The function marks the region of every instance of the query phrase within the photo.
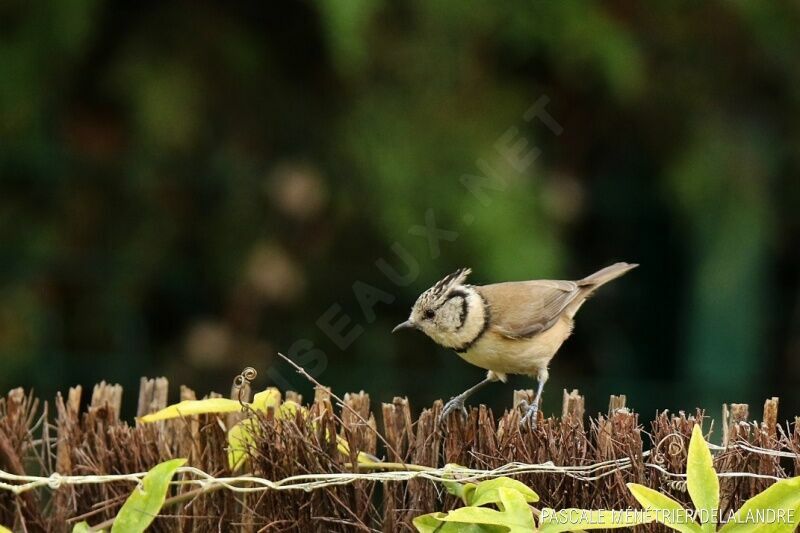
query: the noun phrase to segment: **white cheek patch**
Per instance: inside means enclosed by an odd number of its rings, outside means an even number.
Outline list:
[[[437,313],[437,322],[439,327],[444,330],[450,332],[461,328],[466,313],[464,312],[465,302],[464,298],[459,296],[450,299],[441,307]]]

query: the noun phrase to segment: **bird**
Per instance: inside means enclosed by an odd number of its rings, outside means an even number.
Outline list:
[[[452,412],[460,412],[466,417],[465,402],[470,395],[491,382],[500,381],[505,383],[509,374],[528,375],[538,381],[533,403],[522,402],[525,412],[519,424],[535,427],[543,388],[549,377],[549,363],[572,332],[576,313],[587,299],[601,286],[636,268],[639,264],[618,262],[577,281],[553,280],[512,281],[479,286],[466,283],[471,268],[461,268],[443,278],[419,296],[412,308],[408,319],[395,327],[391,333],[409,329],[418,329],[440,346],[454,351],[464,360],[487,371],[486,378],[448,401],[445,405],[439,418],[440,426]]]

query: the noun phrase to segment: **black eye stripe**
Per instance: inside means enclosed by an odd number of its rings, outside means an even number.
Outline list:
[[[457,330],[459,330],[465,326],[468,309],[467,299],[465,295],[462,299],[461,306],[459,321],[459,326],[458,324]]]

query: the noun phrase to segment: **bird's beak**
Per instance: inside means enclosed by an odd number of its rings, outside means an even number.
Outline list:
[[[396,333],[398,331],[406,329],[410,329],[415,328],[415,325],[410,319],[397,325],[392,331],[392,333]]]

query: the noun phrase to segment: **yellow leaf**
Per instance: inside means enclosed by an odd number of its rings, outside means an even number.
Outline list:
[[[346,439],[341,436],[337,436],[337,448],[340,453],[345,456],[349,456],[350,452],[349,445]]]
[[[360,464],[366,464],[381,463],[382,461],[374,455],[364,452],[359,452],[357,456],[357,462]]]
[[[218,413],[238,412],[243,410],[242,404],[237,400],[221,398],[213,398],[201,400],[187,400],[167,407],[157,412],[140,417],[139,422],[146,423],[192,415]],[[281,400],[281,395],[277,388],[271,387],[256,394],[252,404],[244,404],[257,411],[266,412],[268,408],[279,409]],[[295,402],[290,402],[296,406]]]
[[[276,388],[270,387],[265,390],[256,394],[251,405],[252,409],[256,411],[265,412],[270,408],[277,410],[281,403],[281,392]]]
[[[236,412],[242,410],[241,404],[236,400],[221,398],[213,398],[201,400],[188,400],[175,404],[169,406],[157,412],[140,417],[139,421],[143,423],[147,423],[186,416],[203,414]]]
[[[291,400],[286,400],[280,407],[277,416],[282,419],[295,419],[296,415],[298,411],[299,411],[304,419],[307,416],[308,410],[304,407]]]
[[[247,449],[254,442],[257,425],[257,420],[254,418],[249,418],[239,422],[230,428],[227,435],[228,445],[228,460],[231,471],[236,471],[243,465],[247,457]]]
[[[358,452],[357,457],[357,464],[366,464],[379,463],[382,461],[373,455],[365,452]],[[350,454],[349,444],[345,438],[341,436],[337,436],[337,449],[344,457],[349,458]]]

